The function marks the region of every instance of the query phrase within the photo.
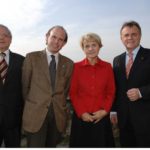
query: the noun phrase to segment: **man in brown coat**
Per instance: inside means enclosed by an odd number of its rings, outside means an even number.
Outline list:
[[[45,50],[30,53],[26,56],[23,67],[23,74],[22,78],[23,84],[23,92],[25,103],[24,111],[23,116],[23,128],[27,134],[27,141],[28,147],[56,147],[61,137],[61,133],[65,130],[66,126],[67,118],[67,114],[66,109],[67,111],[66,102],[70,81],[71,76],[73,68],[73,61],[59,53],[62,47],[66,44],[68,36],[66,30],[61,26],[54,26],[47,32],[46,37],[46,44],[47,46]]]

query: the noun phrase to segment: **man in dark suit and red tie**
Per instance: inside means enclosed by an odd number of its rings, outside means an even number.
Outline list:
[[[24,57],[18,54],[11,52],[9,48],[10,45],[12,40],[12,35],[10,30],[4,25],[0,24],[0,145],[1,147],[3,141],[6,148],[7,147],[20,147],[21,135],[21,124],[22,120],[23,102],[22,93],[21,78],[22,66],[24,58]]]
[[[143,48],[140,44],[141,36],[142,34],[140,25],[136,21],[131,21],[123,24],[123,25],[120,31],[121,39],[127,51],[124,53],[114,58],[113,65],[116,83],[116,98],[114,103],[113,110],[117,112],[115,115],[115,113],[111,114],[111,120],[114,124],[118,122],[119,127],[120,131],[120,142],[122,147],[150,147],[150,49]]]

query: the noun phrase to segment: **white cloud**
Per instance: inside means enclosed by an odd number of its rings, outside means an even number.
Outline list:
[[[14,51],[15,51],[24,55],[28,52],[33,50],[37,48],[39,48],[43,46],[44,41],[41,41],[43,37],[36,36],[36,35],[40,35],[38,32],[39,25],[42,20],[44,19],[45,15],[44,15],[47,3],[47,1],[47,0],[5,0],[0,0],[0,24],[3,24],[9,27],[12,32],[13,36],[13,40],[10,48]],[[52,5],[52,1],[50,2],[48,2],[49,7],[50,6]]]
[[[43,14],[42,12],[45,6],[46,1],[44,0],[9,0],[0,0],[0,20],[2,24],[6,24],[7,25],[11,28],[17,30],[19,30],[29,28],[34,26],[41,20],[43,16],[41,15]]]
[[[74,1],[66,0],[0,0],[0,24],[3,24],[9,27],[12,32],[13,36],[13,41],[11,45],[12,50],[25,55],[27,53],[35,50],[39,50],[45,47],[45,34],[50,27],[57,24],[63,25],[66,29],[69,35],[68,44],[63,48],[62,53],[67,56],[72,58],[74,60],[80,60],[84,55],[80,47],[79,43],[80,37],[84,34],[88,32],[94,32],[100,35],[104,46],[100,52],[100,56],[105,59],[111,61],[114,56],[120,53],[124,48],[120,40],[119,33],[120,28],[123,22],[127,20],[134,19],[141,23],[143,36],[142,40],[143,46],[149,47],[149,8],[148,9],[149,0],[145,0],[141,1],[133,0],[133,2],[127,0],[125,4],[120,0],[116,0],[113,4],[110,0],[106,0],[103,2],[99,0],[94,0],[94,2],[90,0],[83,1],[79,0]]]

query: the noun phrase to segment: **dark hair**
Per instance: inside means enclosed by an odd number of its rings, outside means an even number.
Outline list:
[[[136,26],[138,29],[141,35],[142,33],[141,28],[139,24],[135,21],[128,21],[130,22],[125,22],[122,26],[120,30],[120,34],[122,32],[123,28],[127,27],[131,27]]]
[[[65,40],[64,38],[65,43],[66,43],[68,39],[68,35],[66,30],[64,29],[65,28],[59,25],[55,25],[57,26],[54,26],[48,30],[48,33],[47,31],[46,36],[49,36],[51,31],[55,28],[60,28],[64,31],[65,35]]]
[[[2,24],[0,24],[0,27],[4,28],[8,33],[8,34],[10,37],[11,38],[12,38],[12,34],[9,28],[6,26]]]

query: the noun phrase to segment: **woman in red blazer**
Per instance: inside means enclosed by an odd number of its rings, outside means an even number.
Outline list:
[[[70,142],[70,147],[113,147],[114,143],[112,131],[109,116],[109,112],[111,108],[113,102],[115,91],[115,87],[113,71],[110,63],[101,60],[98,56],[100,49],[102,45],[100,37],[94,33],[90,33],[85,35],[81,38],[81,47],[85,54],[86,58],[79,62],[75,63],[75,65],[72,77],[70,91],[70,97],[74,110],[71,129]]]

